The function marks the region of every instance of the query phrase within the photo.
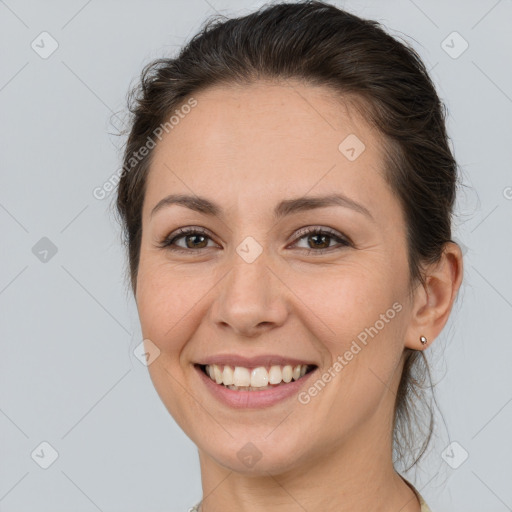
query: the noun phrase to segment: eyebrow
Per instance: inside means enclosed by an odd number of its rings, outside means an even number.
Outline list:
[[[365,206],[342,194],[331,194],[323,196],[306,196],[298,198],[282,200],[274,209],[274,218],[278,220],[286,216],[296,213],[324,207],[335,206],[339,206],[349,208],[366,216],[373,221],[375,220],[370,212]],[[221,216],[222,212],[222,208],[213,202],[203,197],[180,194],[171,194],[159,201],[150,213],[150,217],[163,208],[176,204],[209,216]]]

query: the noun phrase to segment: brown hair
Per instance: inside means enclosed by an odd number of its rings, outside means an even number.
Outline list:
[[[175,58],[161,58],[150,63],[143,69],[140,82],[129,93],[130,129],[124,153],[123,170],[119,184],[116,204],[123,226],[128,255],[131,286],[135,293],[142,229],[142,208],[152,151],[142,158],[133,158],[174,111],[194,93],[213,85],[236,83],[242,85],[261,79],[279,80],[298,79],[305,83],[327,86],[355,106],[368,122],[379,130],[383,139],[385,177],[402,206],[406,223],[411,296],[415,287],[426,282],[422,265],[439,262],[445,243],[451,242],[451,220],[457,184],[457,165],[450,148],[445,126],[446,107],[441,102],[425,67],[415,50],[386,33],[376,21],[362,19],[336,7],[320,1],[269,4],[247,16],[230,19],[220,15],[210,18]],[[427,448],[432,433],[433,412],[429,403],[425,409],[418,409],[417,401],[426,400],[429,379],[428,368],[423,351],[407,350],[395,406],[394,441],[396,460],[405,461],[406,456],[416,463]]]

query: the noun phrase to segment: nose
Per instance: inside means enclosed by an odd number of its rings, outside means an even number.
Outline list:
[[[211,318],[217,326],[225,331],[230,330],[236,335],[250,338],[255,337],[267,331],[283,325],[288,315],[286,288],[267,264],[267,260],[262,253],[252,264],[245,261],[235,252],[230,270],[219,283],[217,295],[211,307]]]

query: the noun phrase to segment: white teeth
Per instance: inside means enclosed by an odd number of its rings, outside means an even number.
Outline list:
[[[228,366],[224,366],[224,369],[222,373],[222,380],[224,385],[234,385],[233,370],[232,368]]]
[[[243,367],[231,367],[227,365],[224,366],[214,365],[205,365],[205,372],[210,378],[218,384],[222,384],[231,389],[236,389],[243,388],[249,390],[259,389],[260,390],[284,383],[288,383],[294,380],[298,380],[306,374],[308,365],[298,365],[294,366],[288,365],[283,366],[275,365],[271,366],[268,370],[264,366],[251,369]]]
[[[267,370],[263,367],[259,367],[252,370],[251,375],[251,379],[250,383],[251,387],[263,387],[268,384],[269,376]]]
[[[221,384],[223,382],[223,378],[222,373],[217,365],[215,365],[213,366],[214,374],[214,378],[217,384]]]
[[[270,368],[269,375],[269,383],[272,384],[279,384],[282,380],[282,374],[281,367],[279,366],[273,366]]]
[[[238,387],[243,386],[250,386],[251,381],[251,377],[250,373],[248,369],[243,367],[235,367],[233,377],[234,385]],[[215,364],[214,367],[218,367]]]

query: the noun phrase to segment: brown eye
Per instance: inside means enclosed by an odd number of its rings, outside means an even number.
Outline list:
[[[325,228],[306,228],[299,231],[299,241],[305,239],[307,242],[308,246],[304,248],[308,254],[321,254],[328,251],[335,250],[341,247],[346,247],[351,246],[351,242],[341,234]],[[330,245],[332,241],[338,242],[338,247]]]
[[[309,254],[320,254],[343,247],[347,247],[352,245],[348,239],[341,234],[325,228],[304,228],[298,232],[299,240],[307,240],[308,247],[302,248]],[[160,243],[159,246],[177,252],[189,252],[208,248],[208,241],[213,241],[205,230],[197,228],[180,228],[178,231],[173,233]],[[184,239],[184,245],[176,243]],[[337,242],[337,246],[330,243]]]
[[[160,247],[179,252],[188,252],[199,249],[204,249],[208,248],[208,241],[211,240],[210,236],[206,234],[205,230],[197,228],[180,228],[178,231],[171,234],[159,244]],[[184,239],[184,245],[176,242],[180,241]]]
[[[181,238],[185,239],[187,248],[193,249],[196,248],[204,248],[205,246],[204,242],[207,240],[207,237],[201,234],[190,234],[185,236],[177,237],[175,241]]]
[[[311,234],[313,235],[308,235],[309,240],[314,240],[312,248],[320,248],[320,249],[329,247],[330,243],[330,240],[333,238],[329,235],[321,234]]]

